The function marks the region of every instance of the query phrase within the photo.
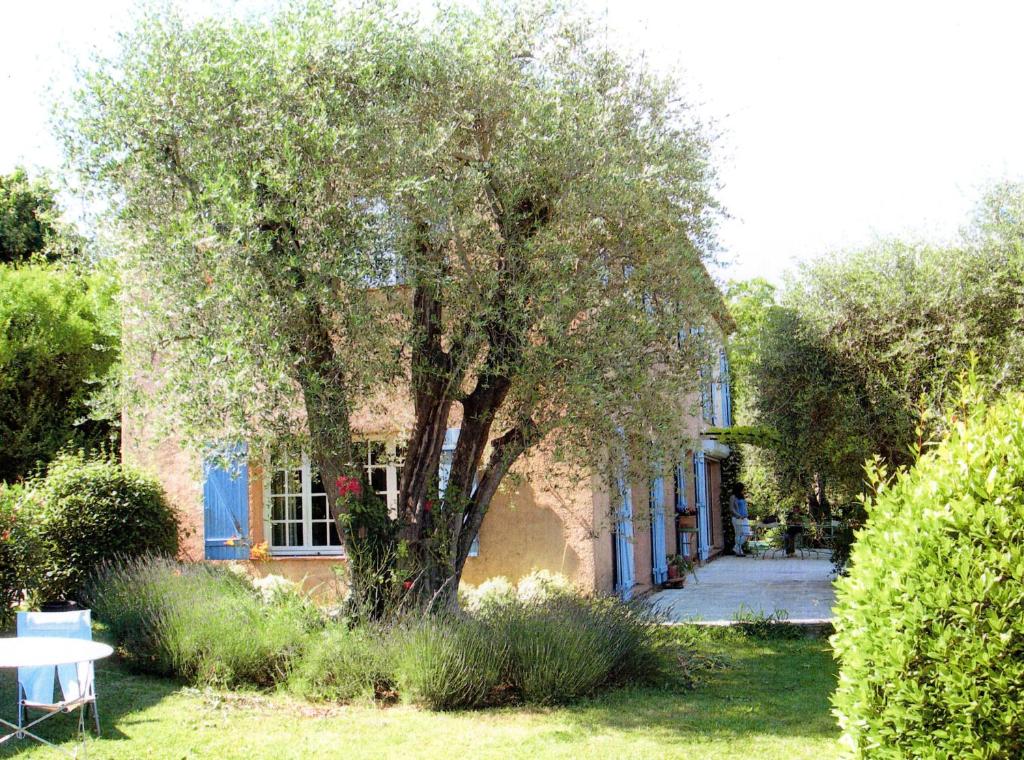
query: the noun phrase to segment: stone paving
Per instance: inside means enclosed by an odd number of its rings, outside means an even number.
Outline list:
[[[712,561],[689,576],[685,588],[660,591],[652,595],[650,602],[672,622],[701,621],[720,624],[732,621],[741,608],[767,614],[784,611],[790,621],[818,623],[831,620],[834,595],[832,584],[834,577],[831,561],[827,559],[795,558],[758,559],[747,557],[724,556]]]

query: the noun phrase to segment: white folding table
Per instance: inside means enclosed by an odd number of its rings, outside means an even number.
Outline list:
[[[58,637],[32,636],[0,638],[0,668],[46,667],[95,661],[110,656],[114,650],[109,645],[88,640]],[[56,746],[28,730],[51,715],[47,714],[21,727],[0,718],[0,726],[12,729],[10,733],[0,736],[0,746],[13,738],[23,738],[28,737],[47,745]]]

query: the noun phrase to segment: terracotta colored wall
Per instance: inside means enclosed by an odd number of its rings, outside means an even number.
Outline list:
[[[604,570],[597,547],[603,531],[599,517],[601,498],[596,478],[575,476],[555,465],[542,451],[519,463],[514,469],[514,476],[496,496],[482,524],[479,556],[468,558],[463,575],[463,582],[476,585],[492,577],[503,576],[513,583],[524,576],[541,569],[563,574],[584,591],[593,591],[599,588]]]
[[[170,502],[178,511],[182,523],[181,552],[182,559],[201,560],[204,556],[202,464],[199,457],[184,450],[174,438],[157,439],[152,420],[125,414],[122,420],[122,459],[155,477],[162,485]]]

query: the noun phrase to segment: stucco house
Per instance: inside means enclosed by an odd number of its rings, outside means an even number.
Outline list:
[[[728,361],[722,348],[716,365],[702,371],[700,397],[687,406],[696,410],[688,422],[692,444],[677,462],[666,463],[665,476],[648,483],[621,483],[610,489],[604,477],[568,477],[545,455],[543,444],[512,469],[519,474],[493,500],[463,573],[463,581],[475,585],[498,575],[514,581],[540,568],[563,574],[586,592],[617,593],[625,599],[650,589],[667,578],[666,555],[680,553],[706,562],[724,549],[721,503],[721,463],[730,449],[706,436],[706,430],[731,425]],[[321,480],[307,457],[300,454],[287,461],[252,461],[240,456],[243,465],[230,472],[205,462],[170,438],[157,436],[153,420],[133,408],[124,409],[122,439],[123,458],[155,474],[184,518],[183,553],[191,559],[246,561],[255,575],[279,574],[312,586],[334,582],[336,565],[345,561]],[[403,460],[400,442],[414,422],[412,401],[395,399],[359,412],[353,420],[369,484],[395,510]],[[720,346],[733,325],[723,306],[705,327]],[[447,430],[445,452],[454,450],[458,428]],[[443,454],[439,479],[443,488],[446,461]],[[694,513],[677,521],[679,512]]]

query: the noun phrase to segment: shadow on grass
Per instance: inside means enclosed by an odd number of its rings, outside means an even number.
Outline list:
[[[153,706],[180,689],[180,684],[172,680],[134,674],[114,658],[96,663],[96,685],[103,742],[114,742],[128,738],[120,727],[148,722],[131,716]],[[77,741],[78,711],[66,715],[57,715],[47,719],[33,730],[44,739],[71,749]],[[17,710],[17,686],[16,671],[4,668],[0,673],[0,717],[16,724]],[[0,746],[0,758],[15,757],[40,747],[39,743],[28,739],[13,739]],[[87,727],[94,727],[91,711],[87,716]],[[59,684],[55,689],[55,697],[60,698]],[[95,742],[95,733],[90,731],[90,740]],[[50,750],[49,755],[57,756],[56,752]],[[32,713],[32,717],[39,717],[39,713]]]
[[[574,727],[572,731],[551,734],[551,738],[567,742],[574,741],[578,732],[597,733],[610,730],[630,734],[641,734],[650,739],[669,743],[717,741],[740,747],[749,739],[772,737],[829,741],[837,738],[839,733],[831,712],[829,698],[836,684],[836,667],[826,640],[778,641],[750,639],[736,635],[732,653],[727,641],[724,646],[728,667],[707,674],[696,689],[679,693],[653,689],[621,689],[567,708],[556,709],[560,716]]]

